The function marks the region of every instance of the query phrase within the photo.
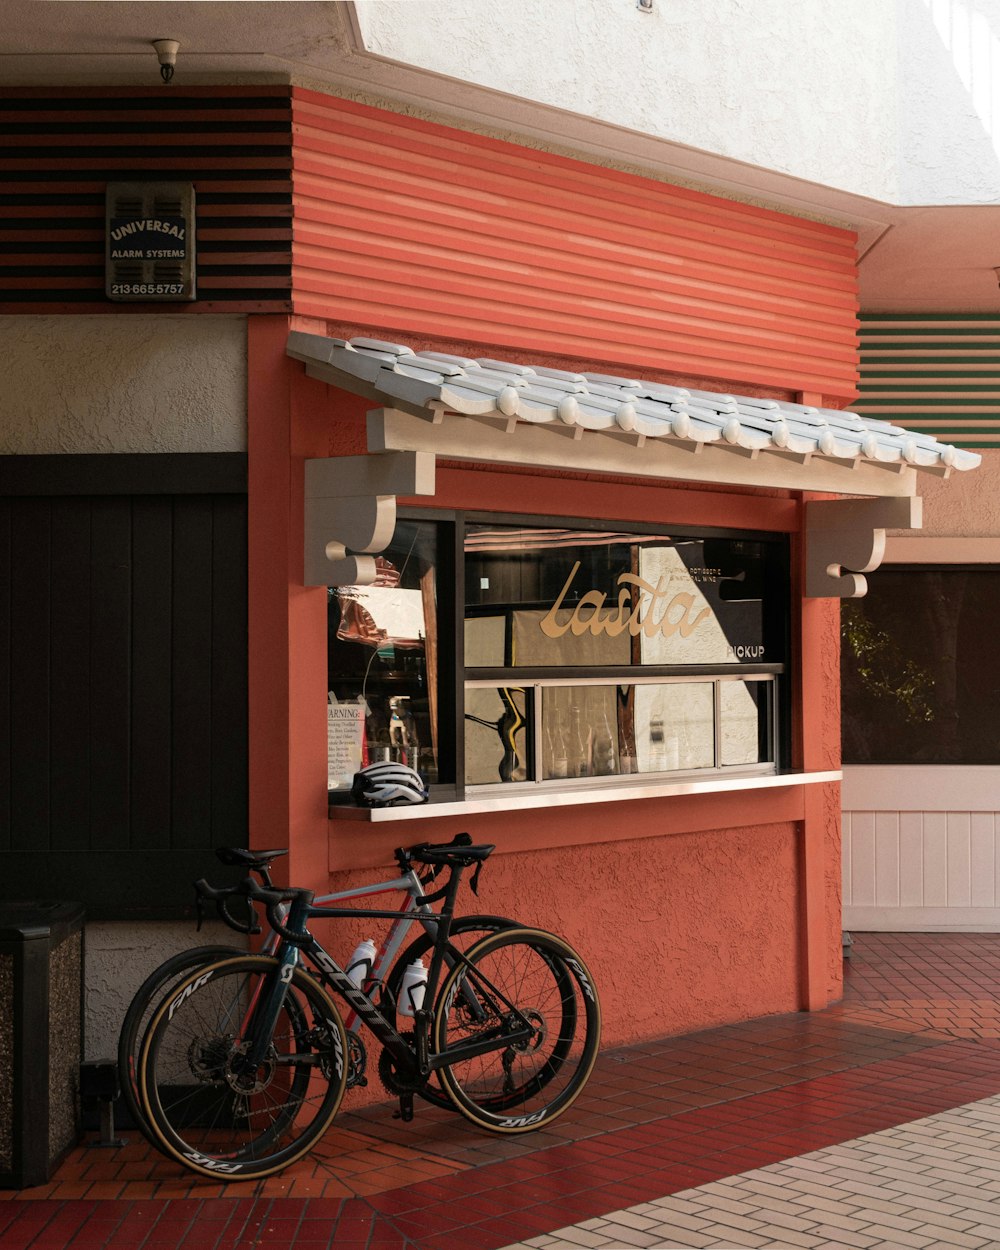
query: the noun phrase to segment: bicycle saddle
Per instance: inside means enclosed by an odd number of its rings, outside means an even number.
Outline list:
[[[287,854],[287,849],[278,849],[254,851],[238,848],[216,848],[217,858],[225,865],[260,871],[268,868],[273,860]]]

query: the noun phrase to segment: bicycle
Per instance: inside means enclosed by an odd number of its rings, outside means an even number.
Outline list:
[[[324,905],[388,893],[403,893],[405,897],[365,979],[365,987],[381,987],[398,1002],[405,969],[416,960],[424,958],[432,946],[438,917],[424,900],[423,890],[436,874],[432,872],[420,878],[403,848],[394,852],[401,875],[391,879],[318,897],[314,902]],[[123,1100],[134,1124],[152,1141],[138,1093],[137,1080],[138,1059],[147,1026],[166,993],[197,967],[248,953],[235,947],[215,944],[187,949],[168,958],[145,978],[130,1002],[119,1033],[117,1063]],[[253,852],[239,848],[217,848],[216,854],[221,863],[256,873],[265,889],[274,889],[270,873],[272,862],[287,853],[285,849]],[[348,1088],[367,1085],[367,1054],[360,1034],[361,1018],[352,1011],[345,1022],[348,1040]],[[509,918],[489,915],[473,915],[454,918],[451,937],[478,938],[502,929],[518,927],[518,922]],[[246,921],[233,915],[228,905],[231,897],[247,897],[237,885],[230,894],[213,890],[212,900],[223,923],[237,932],[250,935],[262,933],[253,912]],[[443,1092],[430,1085],[420,1095],[435,1105],[451,1108],[453,1104]],[[263,940],[260,954],[273,955],[281,939],[273,928]],[[425,931],[402,951],[403,944],[415,924]],[[196,888],[199,929],[202,921],[202,904],[209,899]],[[470,845],[469,835],[458,835],[452,845]]]
[[[334,1119],[348,1079],[347,1037],[331,992],[359,1016],[383,1046],[378,1069],[387,1088],[398,1094],[402,1119],[412,1119],[414,1094],[424,1093],[434,1075],[455,1107],[471,1122],[500,1133],[518,1134],[545,1126],[572,1105],[590,1076],[599,1046],[600,1009],[594,982],[580,957],[563,939],[536,929],[504,929],[482,938],[465,951],[449,939],[462,872],[474,867],[477,875],[493,846],[420,846],[405,853],[414,861],[450,872],[444,888],[421,897],[424,904],[440,901],[423,1004],[416,1010],[412,1035],[397,1030],[394,1003],[387,999],[385,1010],[338,965],[305,926],[310,919],[357,916],[358,908],[318,907],[310,890],[267,890],[248,878],[237,889],[266,906],[269,921],[281,939],[275,956],[238,956],[199,967],[167,992],[146,1031],[139,1060],[138,1091],[159,1148],[202,1175],[254,1179],[276,1172],[306,1154]],[[371,910],[363,914],[395,919],[399,913]],[[289,903],[287,917],[276,910]]]

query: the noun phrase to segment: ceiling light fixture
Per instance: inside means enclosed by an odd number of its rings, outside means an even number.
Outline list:
[[[152,41],[152,45],[156,51],[160,67],[160,72],[164,83],[170,83],[173,76],[180,42],[170,39],[159,39]]]

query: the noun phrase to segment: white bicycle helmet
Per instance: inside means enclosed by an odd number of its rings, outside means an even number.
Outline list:
[[[352,787],[352,796],[356,804],[370,806],[388,806],[407,803],[417,804],[428,802],[429,791],[416,771],[405,764],[388,761],[370,765],[355,774]]]

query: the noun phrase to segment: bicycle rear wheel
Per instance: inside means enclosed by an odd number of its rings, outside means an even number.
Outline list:
[[[503,930],[523,927],[517,921],[504,917],[485,915],[472,915],[453,918],[449,943],[464,951],[489,934]],[[402,983],[406,968],[416,959],[431,956],[435,942],[434,936],[424,930],[397,958],[386,980],[386,990],[395,1003],[399,1005]],[[436,1106],[454,1110],[454,1101],[440,1086],[434,1077],[418,1092],[421,1097]],[[406,1030],[409,1026],[407,1017],[399,1015],[396,1022],[398,1028]],[[383,1081],[390,1092],[396,1092],[391,1083]]]
[[[539,930],[522,929],[499,932],[480,941],[465,954],[469,964],[458,964],[443,982],[436,1007],[433,1041],[436,1056],[452,1057],[438,1072],[441,1083],[460,1112],[473,1122],[500,1133],[521,1133],[540,1128],[562,1114],[578,1096],[590,1076],[598,1051],[600,1038],[600,1008],[594,981],[580,957],[565,940]],[[467,1043],[491,1043],[497,1044],[481,1054],[462,1056],[461,1049]],[[477,1003],[474,1011],[470,1009],[470,989]]]
[[[159,1147],[192,1170],[207,1176],[251,1179],[273,1174],[304,1155],[329,1126],[340,1104],[347,1076],[347,1045],[343,1025],[334,1004],[307,972],[294,970],[262,1062],[254,1069],[246,1061],[270,994],[276,989],[280,962],[275,958],[244,956],[196,969],[168,993],[148,1028],[139,1063],[140,1094]]]
[[[178,953],[164,961],[145,979],[133,997],[123,1020],[118,1040],[117,1061],[122,1097],[134,1123],[148,1140],[155,1141],[149,1130],[145,1109],[140,1104],[138,1082],[138,1062],[143,1039],[149,1023],[166,994],[194,969],[226,958],[239,956],[245,953],[230,946],[213,945],[194,948]]]

